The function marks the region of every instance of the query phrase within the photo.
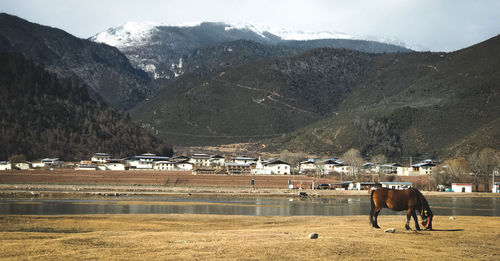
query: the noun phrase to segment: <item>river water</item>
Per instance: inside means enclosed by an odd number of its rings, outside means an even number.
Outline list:
[[[240,215],[263,216],[330,216],[365,215],[369,213],[370,206],[369,197],[356,197],[352,197],[291,199],[285,198],[212,198],[180,197],[144,198],[133,197],[108,200],[47,200],[43,199],[21,200],[0,199],[0,215],[8,214],[25,215],[62,215],[85,214],[167,214],[174,213]],[[500,198],[452,198],[428,197],[429,204],[435,215],[500,216]],[[406,212],[396,212],[384,209],[381,215],[404,215]]]

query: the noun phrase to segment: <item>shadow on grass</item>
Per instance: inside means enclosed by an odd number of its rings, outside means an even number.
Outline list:
[[[428,231],[444,231],[451,232],[460,231],[464,231],[464,229],[433,229]]]

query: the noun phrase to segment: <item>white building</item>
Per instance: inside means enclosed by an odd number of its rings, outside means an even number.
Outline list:
[[[219,167],[224,166],[225,161],[225,157],[224,157],[220,155],[214,155],[209,158],[210,166],[214,166]]]
[[[413,170],[412,168],[413,175],[430,175],[435,168],[436,165],[431,162],[427,161],[425,162],[423,162],[415,164],[412,165]]]
[[[259,158],[254,169],[251,170],[251,173],[256,174],[266,174],[271,175],[275,174],[280,175],[289,175],[290,173],[290,164],[287,163],[279,160],[267,161],[263,161]]]
[[[7,161],[0,161],[0,171],[2,170],[6,171],[11,170],[12,166],[11,168],[11,163]]]
[[[413,169],[412,167],[404,166],[398,166],[396,167],[397,175],[400,176],[408,176],[412,175],[413,171]]]
[[[176,169],[175,165],[176,163],[177,162],[165,161],[156,161],[155,163],[154,161],[153,169],[159,171],[172,171]]]
[[[335,167],[343,165],[342,160],[341,160],[337,158],[330,158],[332,159],[328,159],[323,162],[323,170],[325,174],[329,174],[335,172]]]
[[[60,160],[60,158],[45,158],[41,160],[36,162],[34,162],[32,163],[32,167],[35,168],[54,167],[60,167],[64,166],[64,161]]]
[[[349,174],[351,169],[351,166],[350,166],[343,164],[338,164],[334,166],[334,172],[346,174]]]
[[[186,160],[184,161],[180,161],[175,163],[175,166],[178,170],[183,171],[192,171],[193,169],[193,164]]]
[[[189,171],[193,170],[193,164],[186,160],[184,161],[175,162],[173,161],[158,161],[154,162],[153,169],[157,171]]]
[[[210,155],[206,154],[199,153],[197,154],[193,154],[189,160],[190,163],[197,167],[206,168],[210,167],[211,161]]]
[[[396,189],[400,190],[405,189],[412,187],[412,182],[380,182],[381,186],[385,188]]]
[[[121,160],[108,160],[105,164],[104,162],[104,166],[106,170],[114,170],[119,171],[126,170],[126,164]]]
[[[91,157],[91,161],[94,163],[104,163],[112,157],[109,154],[105,153],[96,153]]]
[[[241,164],[247,164],[251,165],[252,164],[256,164],[256,163],[258,159],[256,158],[244,156],[242,157],[237,157],[234,159],[234,163]]]
[[[299,167],[299,173],[301,174],[309,172],[314,172],[316,171],[316,167],[315,160],[313,159],[308,159],[308,160],[300,162]]]
[[[372,182],[353,182],[348,185],[348,189],[351,190],[366,190],[372,187],[376,186],[376,184]]]
[[[500,193],[500,182],[494,182],[494,183],[492,187],[492,193]]]
[[[132,169],[153,169],[154,162],[157,161],[168,161],[170,157],[162,156],[157,156],[156,154],[146,153],[138,156],[134,156],[129,160],[128,161],[128,166]]]
[[[468,193],[472,192],[472,184],[466,183],[452,183],[452,191],[455,192],[464,192]]]

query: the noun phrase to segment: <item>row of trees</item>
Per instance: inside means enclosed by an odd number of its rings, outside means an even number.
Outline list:
[[[485,185],[485,190],[489,190],[490,186],[490,180],[492,180],[495,173],[498,177],[500,170],[500,151],[490,148],[483,148],[483,149],[475,152],[466,157],[458,157],[444,161],[442,171],[436,171],[433,176],[437,184],[451,185],[454,182],[469,182],[473,183],[477,191],[479,191],[479,184],[481,183]]]

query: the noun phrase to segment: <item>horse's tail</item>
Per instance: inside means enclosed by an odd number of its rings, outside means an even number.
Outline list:
[[[371,208],[370,209],[370,225],[374,226],[373,214],[375,207],[374,201],[373,199],[373,195],[375,191],[375,189],[373,190],[371,190],[370,199]]]

